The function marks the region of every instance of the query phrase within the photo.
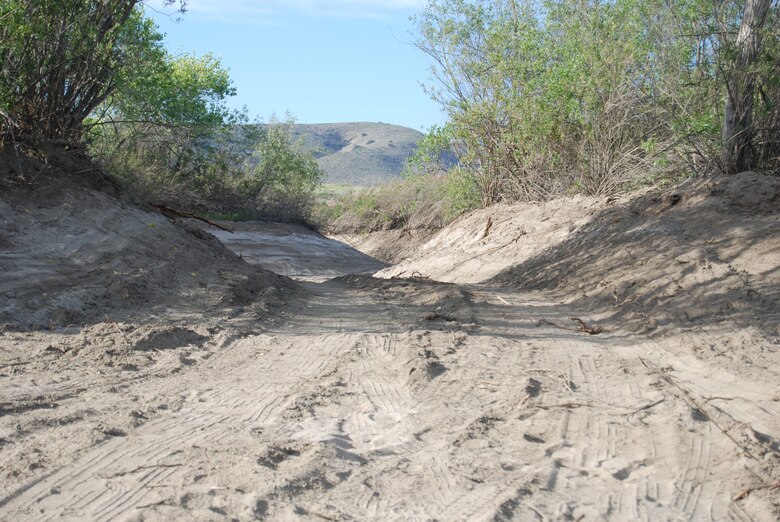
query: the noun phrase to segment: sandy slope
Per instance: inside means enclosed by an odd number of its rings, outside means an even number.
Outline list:
[[[352,273],[375,273],[388,265],[360,252],[342,242],[331,240],[301,225],[271,223],[243,222],[241,223],[224,223],[230,228],[230,232],[211,227],[207,227],[209,233],[214,235],[225,245],[249,263],[257,265],[278,274],[299,280],[320,282],[336,277]]]
[[[118,320],[149,319],[193,312],[199,315],[237,314],[250,311],[259,316],[282,303],[294,287],[293,281],[257,267],[250,267],[213,237],[192,224],[174,224],[167,218],[132,200],[84,158],[56,154],[43,163],[30,157],[23,160],[24,173],[20,174],[15,157],[7,151],[0,155],[0,235],[0,323],[16,329],[45,327],[52,330],[104,321],[109,317]]]
[[[500,274],[489,284],[457,285],[422,279],[376,279],[362,275],[294,285],[228,255],[217,243],[162,220],[154,221],[171,242],[193,239],[181,256],[155,250],[169,270],[143,277],[135,300],[146,300],[155,315],[146,317],[138,304],[124,304],[103,267],[84,261],[79,273],[107,285],[78,296],[103,296],[100,312],[78,316],[68,325],[55,322],[78,302],[71,272],[44,271],[58,303],[49,326],[23,320],[35,297],[2,302],[6,324],[0,335],[0,520],[367,520],[776,520],[780,515],[778,491],[769,487],[780,481],[780,355],[770,322],[777,312],[773,282],[777,258],[749,261],[744,252],[774,252],[776,212],[753,201],[748,217],[733,226],[754,239],[741,250],[740,269],[751,274],[750,295],[731,289],[732,277],[721,277],[721,287],[705,272],[692,275],[734,297],[735,306],[697,321],[668,320],[662,327],[642,328],[630,313],[662,314],[647,301],[642,308],[615,307],[600,293],[594,259],[580,265],[577,257],[559,269],[597,289],[592,300],[581,302],[582,290],[563,277],[550,279],[543,291],[524,287],[543,281],[535,275],[542,258],[573,247],[574,229],[519,256],[512,246],[504,268],[494,256],[485,277]],[[303,231],[256,226],[256,261],[282,267],[305,280],[367,267],[366,257]],[[140,239],[152,216],[128,204],[126,212],[108,201],[102,211],[93,210],[83,230],[92,230],[101,211],[116,216],[85,245],[104,245],[111,263],[130,262],[138,249],[149,256],[155,243]],[[23,296],[17,275],[23,268],[20,235],[5,234],[3,286]],[[605,216],[602,201],[575,227],[583,233],[620,217],[628,228],[639,201]],[[257,283],[239,302],[230,303],[244,286],[219,283],[226,271]],[[613,286],[648,269],[623,264],[613,266]],[[24,218],[22,201],[3,197],[12,222]],[[458,246],[487,227],[481,216],[474,227],[449,243]],[[498,243],[515,236],[492,216]],[[184,275],[197,266],[207,286],[188,283]],[[661,269],[648,254],[658,247],[645,236],[631,246],[646,244],[650,268]],[[440,258],[453,260],[446,272],[456,271],[458,253],[439,248]],[[40,242],[58,268],[71,254],[53,258],[52,240]],[[665,276],[671,279],[694,262],[673,262]],[[684,294],[661,303],[680,313]],[[636,283],[638,299],[654,291],[655,285]],[[67,222],[37,222],[35,233]],[[422,273],[433,261],[421,261],[408,269]],[[324,256],[312,264],[312,244]],[[246,250],[247,235],[231,246]],[[169,276],[170,288],[157,288]]]

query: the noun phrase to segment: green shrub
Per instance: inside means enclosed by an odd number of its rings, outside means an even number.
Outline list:
[[[431,0],[417,19],[417,47],[433,59],[432,80],[426,90],[439,103],[449,119],[446,127],[432,131],[428,145],[438,145],[444,136],[478,184],[483,206],[498,201],[541,200],[573,192],[602,195],[620,192],[646,181],[655,183],[679,172],[700,173],[711,170],[719,160],[723,108],[729,71],[733,69],[744,2],[699,0],[672,2],[659,0]],[[772,1],[760,50],[750,70],[737,72],[755,80],[756,90],[753,126],[755,163],[768,171],[776,170],[780,157],[777,133],[780,111],[778,102],[780,7]]]
[[[86,128],[83,124],[105,100],[120,88],[123,70],[146,59],[137,51],[154,48],[154,43],[144,39],[150,34],[134,31],[139,28],[138,0],[5,0],[0,3],[0,113],[0,130],[33,143],[40,141],[80,141]],[[173,0],[164,0],[165,5],[186,3]]]
[[[441,228],[462,214],[479,206],[480,202],[478,186],[467,170],[454,169],[448,172],[436,174],[415,174],[358,192],[321,202],[316,211],[318,226],[334,232],[368,232],[380,230],[404,228]]]
[[[252,219],[263,218],[306,222],[310,220],[316,191],[322,177],[322,172],[312,155],[302,150],[293,140],[291,120],[262,126],[255,125],[208,127],[147,127],[144,133],[135,129],[118,131],[123,145],[112,149],[110,154],[99,154],[100,162],[108,172],[122,179],[129,188],[144,200],[216,215],[232,216],[237,219]]]

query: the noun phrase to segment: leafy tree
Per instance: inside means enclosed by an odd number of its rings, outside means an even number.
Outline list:
[[[123,29],[122,44],[125,50],[126,61],[123,67],[117,71],[117,87],[101,107],[100,116],[102,120],[118,120],[128,122],[141,122],[172,126],[187,125],[208,127],[233,122],[236,115],[226,107],[225,101],[236,94],[236,90],[232,84],[228,70],[224,68],[219,59],[210,54],[202,56],[189,55],[171,56],[164,48],[162,42],[163,37],[151,19],[145,17],[143,9],[135,9]]]
[[[0,5],[0,109],[5,117],[2,123],[4,133],[13,132],[30,140],[79,140],[84,130],[82,124],[117,88],[119,77],[117,73],[128,62],[127,43],[123,38],[126,26],[139,0],[5,0]],[[183,9],[184,1],[166,0],[166,5],[177,3]]]
[[[147,198],[181,203],[189,207],[206,208],[208,199],[221,197],[224,180],[243,161],[239,153],[229,142],[226,125],[243,121],[243,114],[227,109],[226,100],[236,93],[228,73],[219,60],[210,55],[199,57],[191,55],[171,56],[162,46],[162,36],[153,22],[144,16],[142,8],[136,8],[124,25],[120,41],[126,58],[124,66],[116,71],[117,86],[87,122],[89,149],[108,171],[123,178],[145,194]]]
[[[236,93],[227,70],[215,56],[171,55],[163,48],[162,37],[152,20],[145,17],[141,0],[4,0],[0,2],[0,121],[4,135],[36,145],[43,141],[69,143],[85,141],[92,155],[111,173],[122,178],[146,199],[184,205],[194,209],[218,211],[241,211],[250,216],[270,211],[280,215],[302,218],[321,174],[313,158],[298,151],[290,140],[288,124],[274,124],[269,127],[247,126],[245,113],[228,109],[227,100]],[[167,0],[165,4],[184,8],[185,0]]]
[[[543,69],[544,51],[538,21],[529,5],[524,11],[513,2],[473,3],[462,0],[430,2],[424,14],[416,19],[420,36],[416,44],[433,59],[433,76],[436,83],[427,89],[432,97],[441,103],[450,120],[453,141],[462,144],[461,163],[471,169],[481,188],[483,204],[489,204],[502,198],[502,181],[509,179],[508,170],[519,171],[516,159],[520,157],[528,158],[536,148],[532,142],[523,139],[530,121],[514,117],[520,113],[530,114],[531,95]]]
[[[753,31],[763,45],[745,60],[745,37],[733,38],[746,23],[740,1],[684,0],[669,2],[662,0],[431,0],[417,20],[417,46],[431,58],[433,83],[426,88],[448,113],[450,133],[458,148],[462,166],[471,170],[481,189],[483,206],[500,200],[541,199],[572,191],[606,195],[645,182],[659,182],[688,171],[699,173],[712,170],[720,161],[722,104],[738,77],[744,97],[757,107],[753,112],[757,119],[739,125],[738,137],[758,136],[751,148],[766,170],[776,169],[780,162],[776,137],[778,126],[778,2],[769,6],[763,31]],[[748,5],[761,3],[767,0],[749,0]]]
[[[762,41],[764,37],[764,26],[769,12],[770,0],[746,0],[738,35],[734,47],[734,64],[727,73],[727,90],[723,129],[723,142],[722,161],[727,172],[734,173],[752,169],[754,162],[754,102],[757,77],[760,73],[754,68],[761,55]]]
[[[414,153],[408,158],[407,163],[402,173],[404,177],[409,177],[423,173],[435,175],[445,172],[452,162],[453,150],[458,146],[454,140],[451,126],[447,125],[441,127],[434,125],[417,144]]]
[[[260,127],[260,134],[251,157],[248,162],[238,186],[240,194],[245,198],[243,206],[256,209],[265,214],[285,218],[298,217],[306,217],[315,191],[323,176],[323,172],[312,153],[304,151],[303,147],[294,141],[294,121],[289,114],[283,122],[272,118],[270,124]]]

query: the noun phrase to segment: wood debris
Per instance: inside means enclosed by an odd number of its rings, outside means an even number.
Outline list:
[[[233,234],[233,231],[217,223],[202,217],[193,212],[185,211],[176,209],[160,204],[150,204],[151,208],[156,211],[175,221],[177,217],[189,218],[199,220],[220,229]]]
[[[744,499],[748,497],[753,491],[762,490],[780,490],[780,481],[767,485],[750,488],[746,488],[733,498],[733,501],[739,501]]]
[[[573,317],[570,319],[579,323],[579,330],[589,335],[597,335],[604,332],[604,329],[600,326],[596,325],[591,327],[586,324],[581,318]]]

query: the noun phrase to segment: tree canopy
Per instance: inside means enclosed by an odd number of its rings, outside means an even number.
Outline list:
[[[647,181],[656,182],[686,173],[699,173],[728,168],[721,156],[723,110],[730,84],[755,85],[746,96],[755,103],[755,117],[741,133],[750,134],[753,165],[774,172],[780,167],[780,146],[775,139],[779,123],[778,4],[769,5],[761,24],[755,26],[751,60],[743,60],[738,35],[745,4],[739,1],[685,0],[670,2],[659,0],[432,0],[416,20],[417,46],[431,58],[432,81],[426,89],[441,104],[449,119],[447,127],[464,166],[470,169],[482,193],[483,204],[514,199],[543,199],[571,191],[606,195]]]
[[[122,77],[118,72],[140,58],[127,30],[134,25],[128,22],[137,14],[138,0],[6,0],[0,3],[0,109],[3,116],[3,130],[34,140],[43,139],[79,140],[84,130],[83,123],[119,87]],[[176,4],[183,10],[184,0],[165,0],[166,5]]]
[[[293,219],[304,218],[322,173],[311,155],[301,152],[292,140],[288,124],[275,122],[269,126],[248,126],[245,113],[228,108],[228,99],[237,93],[228,71],[214,55],[172,55],[163,46],[163,36],[145,12],[141,0],[2,0],[0,10],[0,137],[35,147],[43,143],[86,145],[91,156],[145,199],[184,205],[190,208],[247,215],[270,214]],[[185,10],[185,0],[166,0],[163,4]]]

